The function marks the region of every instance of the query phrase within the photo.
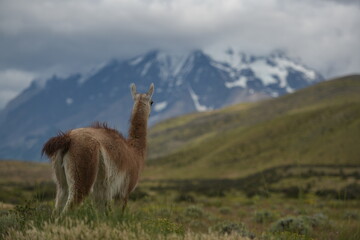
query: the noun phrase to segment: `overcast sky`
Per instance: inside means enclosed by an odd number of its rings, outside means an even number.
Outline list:
[[[64,75],[76,72],[85,72],[94,67],[113,58],[127,58],[156,48],[172,51],[186,51],[199,48],[210,51],[222,51],[230,47],[252,54],[267,54],[275,49],[284,49],[290,56],[299,58],[307,65],[317,70],[328,78],[354,73],[360,73],[360,0],[354,0],[191,0],[30,0],[0,0],[0,109],[9,100],[30,84],[34,78],[47,78],[53,74]]]

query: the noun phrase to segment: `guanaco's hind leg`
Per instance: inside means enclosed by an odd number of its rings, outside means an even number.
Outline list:
[[[104,162],[102,157],[100,157],[100,161],[98,167],[99,165],[97,176],[95,183],[93,187],[93,191],[92,196],[96,206],[105,211],[108,212],[111,210],[111,194],[109,185],[108,180],[106,176]]]
[[[65,206],[63,212],[65,212],[74,207],[80,204],[89,194],[94,184],[96,177],[98,169],[99,157],[99,153],[96,148],[89,148],[85,149],[79,148],[70,149],[70,150],[64,157],[64,166],[66,178],[68,186],[68,198]]]
[[[128,198],[128,197],[126,197],[122,199],[122,213],[123,215],[127,206]]]
[[[56,185],[57,190],[56,190],[55,211],[55,212],[60,213],[64,207],[66,203],[68,196],[68,187],[66,179],[65,171],[63,165],[63,161],[62,157],[60,153],[58,153],[56,157],[52,159],[52,163],[54,172],[55,173],[54,178]]]
[[[128,198],[129,197],[125,197],[120,194],[116,195],[114,199],[116,207],[117,206],[121,206],[121,209],[123,215],[127,206]]]

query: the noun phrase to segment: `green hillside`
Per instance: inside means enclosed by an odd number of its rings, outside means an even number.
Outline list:
[[[289,95],[274,99],[252,104],[240,104],[212,112],[188,115],[168,120],[153,127],[150,132],[149,162],[143,177],[147,178],[232,178],[243,177],[265,169],[283,165],[322,164],[343,165],[360,164],[360,75],[355,75],[327,81]]]

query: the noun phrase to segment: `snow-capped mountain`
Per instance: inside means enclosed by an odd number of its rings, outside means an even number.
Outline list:
[[[151,124],[167,118],[195,111],[207,111],[239,102],[250,101],[279,96],[310,85],[323,80],[320,74],[304,65],[290,59],[283,54],[278,52],[265,56],[254,56],[228,51],[222,55],[210,55],[199,50],[184,54],[170,54],[160,51],[152,51],[140,56],[121,61],[115,60],[109,62],[98,69],[84,75],[75,74],[66,78],[52,77],[43,84],[35,81],[17,97],[10,102],[4,110],[0,112],[1,135],[0,144],[0,158],[7,158],[39,160],[41,146],[48,138],[59,131],[88,125],[95,121],[104,121],[126,133],[132,104],[129,87],[132,82],[136,83],[139,91],[146,91],[152,81],[155,85],[154,104],[150,119]]]

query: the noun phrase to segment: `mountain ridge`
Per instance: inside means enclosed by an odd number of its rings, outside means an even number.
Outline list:
[[[65,130],[89,125],[95,121],[104,121],[123,132],[127,129],[132,103],[128,86],[133,82],[137,83],[138,91],[144,91],[151,82],[155,82],[154,107],[149,121],[151,125],[164,119],[192,112],[216,109],[239,102],[252,101],[279,96],[307,86],[323,80],[320,74],[297,63],[290,61],[287,57],[275,54],[264,57],[247,56],[241,55],[239,62],[233,63],[218,60],[200,50],[178,55],[172,55],[162,51],[157,50],[138,56],[123,60],[112,60],[87,75],[75,74],[62,78],[55,75],[42,84],[34,82],[16,98],[10,102],[4,110],[0,112],[0,123],[3,127],[0,131],[0,154],[1,158],[38,159],[41,146],[45,140],[60,130]]]

